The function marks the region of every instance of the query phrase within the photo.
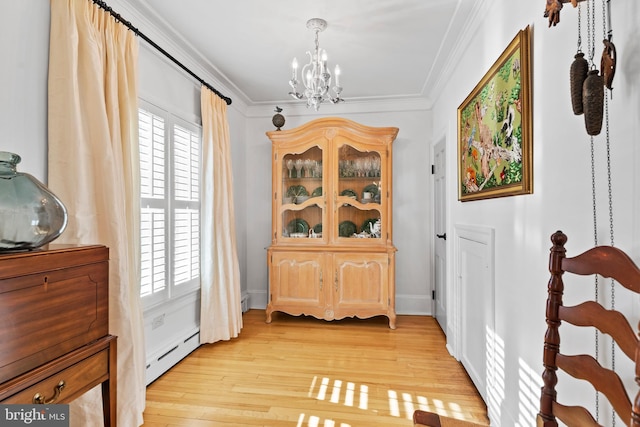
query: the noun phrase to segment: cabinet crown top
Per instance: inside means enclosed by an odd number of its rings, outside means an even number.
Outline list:
[[[347,133],[367,137],[382,138],[391,142],[395,139],[399,131],[398,127],[377,127],[365,125],[346,118],[334,117],[326,117],[312,120],[293,129],[266,132],[266,135],[273,141],[284,139],[289,139],[299,137],[308,133],[314,133],[332,131],[325,136],[332,138],[341,133]]]

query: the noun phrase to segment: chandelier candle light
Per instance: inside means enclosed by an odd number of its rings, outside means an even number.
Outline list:
[[[337,64],[334,69],[335,81],[335,85],[332,89],[335,96],[331,95],[330,91],[332,80],[332,76],[327,65],[327,54],[325,50],[319,48],[318,33],[327,28],[327,22],[323,19],[317,18],[313,18],[307,21],[307,28],[311,30],[315,31],[315,49],[313,53],[309,51],[306,52],[309,57],[309,62],[302,68],[301,73],[302,82],[305,88],[304,93],[298,92],[298,82],[297,78],[298,66],[297,57],[292,60],[292,78],[289,83],[293,90],[289,93],[294,99],[303,99],[304,96],[307,101],[307,107],[313,106],[316,111],[319,109],[321,103],[325,101],[329,101],[333,104],[344,101],[340,96],[342,89],[339,81],[340,69]]]

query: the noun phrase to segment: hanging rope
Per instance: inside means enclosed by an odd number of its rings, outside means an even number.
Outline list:
[[[591,170],[592,192],[593,227],[594,242],[594,246],[598,246],[597,223],[597,206],[596,187],[595,170],[594,137],[590,136],[591,158]],[[599,333],[597,329],[595,331],[594,355],[596,360],[599,360]],[[594,275],[594,301],[599,301],[599,284],[598,275]],[[596,389],[595,396],[595,415],[596,421],[599,421],[599,393]]]
[[[607,184],[609,229],[610,245],[614,247],[614,225],[612,179],[609,115],[608,102],[608,97],[604,96],[604,112],[606,147]],[[587,38],[589,59],[592,69],[596,67],[594,60],[595,50],[595,0],[591,0],[587,5]],[[594,136],[590,136],[591,155],[592,198],[594,245],[598,246],[597,207]],[[607,9],[604,4],[609,0],[603,0],[603,29],[604,37],[611,41],[612,35],[610,24],[610,15],[607,20]],[[615,310],[615,281],[611,278],[610,287],[610,308]],[[615,371],[615,341],[611,340],[611,370]],[[599,294],[599,284],[598,275],[594,275],[594,298],[598,302]],[[599,334],[596,329],[595,336],[595,357],[597,361],[599,357]],[[599,421],[599,393],[596,391],[595,408],[596,420]],[[615,411],[612,411],[612,420],[611,425],[615,427],[616,421],[616,416]],[[580,29],[580,11],[578,25]],[[607,21],[609,24],[609,29],[607,30]],[[579,44],[581,40],[579,37]]]
[[[580,2],[578,5],[578,14],[577,43],[577,53],[583,52],[582,51],[582,42],[581,31],[582,31],[581,24],[581,19],[582,21],[581,13],[582,5]]]
[[[595,12],[595,8],[594,6],[595,0],[589,0],[586,7],[587,9],[587,54],[591,69],[595,68],[594,58],[595,54],[595,17],[594,19]]]
[[[607,164],[608,197],[609,219],[610,245],[614,247],[614,230],[613,207],[611,167],[610,140],[609,114],[608,101],[608,97],[604,97],[605,132],[606,142]],[[605,8],[605,0],[602,1],[603,25],[603,37],[610,41],[613,37],[610,20],[610,6],[608,10],[609,14],[607,18],[607,8]],[[615,310],[615,281],[611,278],[610,285],[611,298],[610,309]],[[616,345],[614,340],[611,340],[611,370],[615,372],[615,353]],[[612,426],[615,426],[616,422],[615,411],[612,411]],[[609,28],[607,31],[607,21],[609,24]],[[607,5],[609,5],[609,0],[606,0]],[[608,88],[611,94],[611,90],[605,85],[605,88]]]
[[[594,237],[594,246],[598,246],[597,219],[597,204],[595,156],[594,137],[590,136],[591,172],[592,202],[593,237]],[[587,13],[587,55],[590,66],[593,66],[593,60],[594,54],[591,18],[589,3],[586,4]],[[578,8],[578,49],[581,48],[582,41],[581,34],[582,28],[581,24],[582,20],[582,15],[581,11],[582,5],[580,2]],[[594,335],[594,358],[599,361],[599,332],[595,328]],[[594,301],[599,301],[599,284],[598,275],[594,275]],[[595,394],[595,419],[599,422],[599,393],[596,389]]]

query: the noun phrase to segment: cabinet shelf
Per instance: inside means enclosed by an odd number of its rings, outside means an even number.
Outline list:
[[[282,210],[302,210],[307,207],[315,205],[320,206],[323,202],[323,197],[313,197],[315,198],[310,198],[305,201],[301,203],[283,203],[281,207]]]
[[[322,177],[302,177],[298,178],[294,177],[290,178],[285,176],[282,179],[283,182],[322,182]]]

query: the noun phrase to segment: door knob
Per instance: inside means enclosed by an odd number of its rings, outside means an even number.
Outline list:
[[[436,234],[437,237],[442,239],[446,240],[446,232],[443,234]]]

